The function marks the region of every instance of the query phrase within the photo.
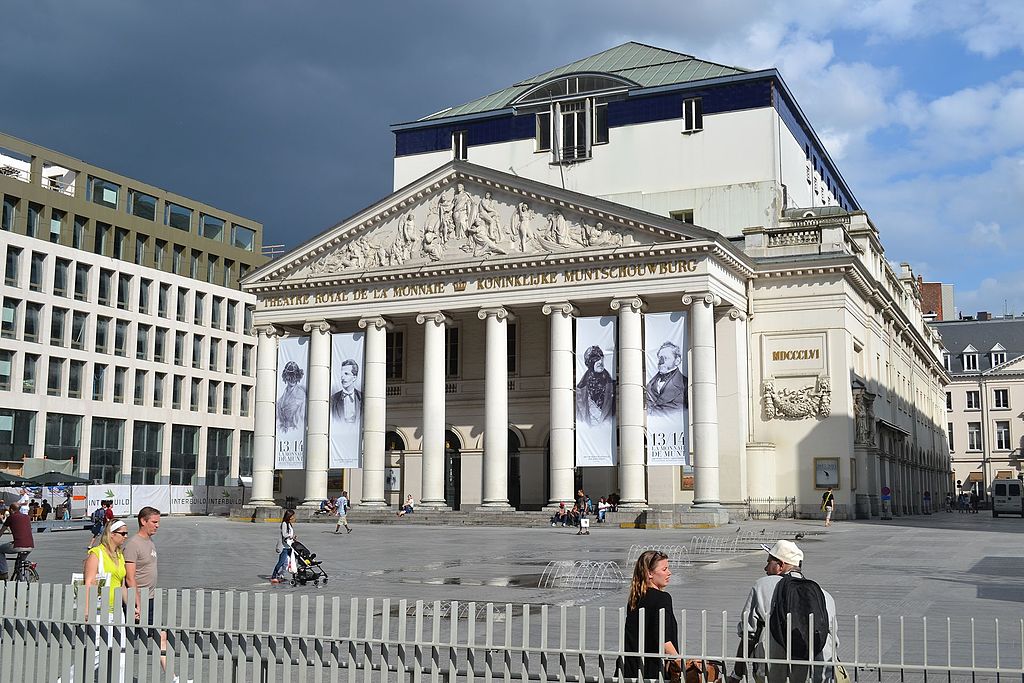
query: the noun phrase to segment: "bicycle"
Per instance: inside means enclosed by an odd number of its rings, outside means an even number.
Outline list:
[[[8,581],[19,581],[27,583],[36,583],[40,580],[37,568],[37,563],[28,561],[28,556],[32,550],[31,548],[13,548],[14,555],[6,554],[8,561],[14,560],[13,569],[9,574]]]

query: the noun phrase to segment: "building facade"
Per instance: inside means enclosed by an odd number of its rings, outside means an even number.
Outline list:
[[[1020,457],[1024,434],[1024,317],[993,317],[981,314],[975,318],[934,323],[934,327],[942,336],[944,361],[952,379],[946,388],[947,438],[953,470],[953,478],[963,490],[976,492],[984,499],[988,497],[992,482],[997,479],[1017,478],[1022,472]]]
[[[832,485],[842,514],[868,516],[919,511],[925,491],[944,491],[949,478],[943,428],[943,371],[939,340],[922,319],[919,287],[908,267],[898,273],[889,266],[874,226],[854,198],[776,71],[748,72],[631,42],[419,121],[396,126],[395,192],[254,273],[242,286],[259,297],[254,502],[262,505],[291,496],[311,504],[328,493],[331,396],[341,369],[331,359],[331,334],[365,332],[361,467],[346,473],[351,495],[366,506],[392,505],[407,493],[432,506],[530,509],[570,501],[581,484],[594,497],[617,491],[625,508],[742,508],[748,499],[793,497],[803,513],[816,512],[822,491]],[[601,316],[614,318],[614,353],[603,358],[616,369],[614,464],[583,464],[578,442],[581,422],[582,323]],[[658,373],[646,335],[661,314],[685,321],[686,464],[655,464],[659,436],[652,432],[652,390]],[[275,378],[281,374],[278,346],[291,336],[308,340],[305,457],[301,471],[275,472]]]
[[[238,280],[267,260],[261,256],[261,224],[8,136],[0,135],[0,193],[3,199],[2,230],[4,277],[0,287],[3,309],[0,337],[0,459],[4,468],[16,472],[25,458],[73,460],[76,473],[102,483],[234,485],[252,467],[255,340],[250,331],[255,298],[239,290]]]

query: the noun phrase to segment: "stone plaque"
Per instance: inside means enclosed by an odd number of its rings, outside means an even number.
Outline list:
[[[816,376],[825,374],[827,349],[826,336],[822,333],[774,335],[762,335],[762,353],[764,373],[764,378],[795,376]]]

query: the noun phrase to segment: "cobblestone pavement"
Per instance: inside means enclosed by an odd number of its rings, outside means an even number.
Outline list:
[[[326,588],[273,586],[267,580],[275,562],[276,525],[235,522],[221,518],[165,517],[155,540],[160,553],[160,587],[254,590],[330,596],[524,603],[618,607],[625,603],[626,585],[596,590],[536,587],[549,561],[615,561],[628,577],[627,554],[632,544],[689,545],[692,535],[732,536],[765,530],[765,535],[804,533],[805,571],[834,595],[840,614],[944,617],[1019,620],[1024,609],[1024,519],[940,513],[885,522],[838,522],[827,530],[818,522],[796,520],[750,521],[713,531],[617,529],[596,525],[590,536],[577,536],[574,530],[559,528],[533,529],[358,525],[351,534],[333,535],[333,524],[311,523],[297,525],[297,536],[319,556],[331,578]],[[752,582],[762,574],[765,554],[749,542],[741,552],[693,556],[693,566],[676,569],[670,588],[677,608],[737,613]],[[81,571],[88,531],[37,534],[34,557],[44,582],[65,583],[73,571]]]

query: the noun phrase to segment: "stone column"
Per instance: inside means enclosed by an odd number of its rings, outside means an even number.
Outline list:
[[[386,333],[390,326],[387,320],[378,315],[359,319],[359,326],[366,330],[363,394],[363,449],[361,507],[383,507],[387,505],[384,493],[385,443],[386,421]]]
[[[275,505],[273,498],[273,487],[276,415],[275,411],[278,350],[277,345],[278,330],[271,326],[257,328],[256,388],[254,418],[254,447],[252,496],[247,506],[254,507]]]
[[[327,479],[329,442],[328,437],[330,417],[329,405],[331,382],[330,374],[331,352],[331,326],[326,320],[306,322],[302,329],[311,334],[307,404],[307,418],[308,422],[306,443],[304,500],[301,507],[318,509],[321,501],[327,497]]]
[[[415,321],[424,326],[423,416],[422,462],[422,489],[420,506],[425,507],[441,508],[446,507],[444,495],[444,446],[445,418],[445,325],[451,321],[441,312],[418,314]]]
[[[550,434],[549,443],[549,466],[550,476],[549,505],[556,508],[560,502],[571,503],[574,498],[574,450],[575,446],[574,429],[575,412],[574,391],[573,318],[579,312],[573,305],[567,302],[544,304],[542,312],[550,317],[550,339],[549,346],[550,360],[549,383]]]
[[[690,370],[690,380],[692,388],[692,412],[694,461],[694,506],[717,507],[720,503],[718,434],[716,356],[715,345],[714,306],[720,303],[720,299],[710,293],[701,297],[687,295],[682,298],[682,303],[691,307],[691,336],[692,366]]]
[[[486,321],[485,350],[485,417],[484,434],[482,506],[490,508],[508,508],[508,399],[507,322],[511,317],[509,311],[502,307],[480,309],[477,317]]]
[[[618,311],[618,400],[617,409],[619,433],[619,462],[618,469],[621,501],[619,507],[627,509],[642,509],[647,507],[645,484],[645,459],[644,438],[645,428],[644,397],[645,387],[643,371],[643,339],[641,325],[641,313],[646,304],[638,297],[628,297],[613,300],[610,305],[612,310]]]

